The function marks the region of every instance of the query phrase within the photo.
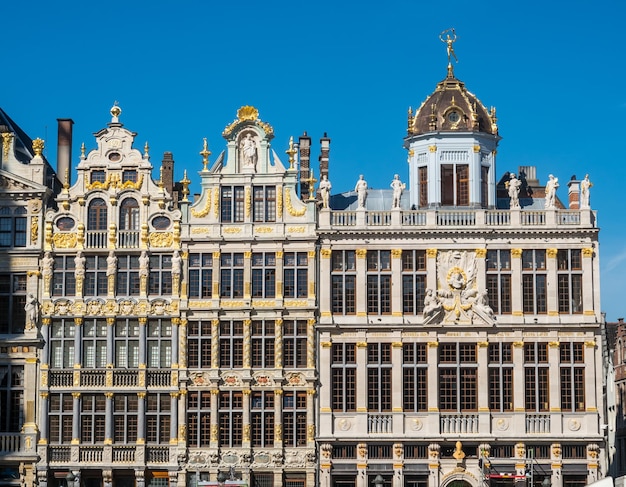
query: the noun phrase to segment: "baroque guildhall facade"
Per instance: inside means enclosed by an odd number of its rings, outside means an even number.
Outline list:
[[[42,141],[36,140],[27,159],[18,160],[18,129],[3,125],[0,207],[0,297],[5,308],[0,345],[2,420],[0,467],[13,475],[0,484],[80,487],[180,486],[215,485],[239,481],[258,487],[369,487],[473,487],[521,483],[559,487],[582,486],[606,476],[597,227],[595,213],[589,208],[589,179],[568,181],[566,205],[556,195],[557,177],[540,188],[533,167],[497,174],[495,162],[499,136],[495,109],[488,110],[456,77],[450,62],[446,76],[415,112],[409,111],[405,145],[408,155],[409,183],[394,179],[391,190],[370,190],[362,177],[354,191],[329,197],[324,186],[332,177],[327,136],[321,138],[318,191],[311,162],[311,139],[305,134],[280,157],[272,148],[273,129],[252,106],[242,107],[222,134],[227,146],[213,161],[205,139],[199,176],[200,195],[190,199],[190,178],[175,183],[173,155],[166,152],[156,181],[147,143],[141,151],[133,146],[136,134],[123,127],[120,107],[113,106],[109,125],[95,134],[96,149],[87,151],[83,143],[73,183],[68,157],[58,159],[61,186],[42,155]],[[63,137],[59,153],[66,154],[68,136]],[[66,135],[68,120],[58,125]]]

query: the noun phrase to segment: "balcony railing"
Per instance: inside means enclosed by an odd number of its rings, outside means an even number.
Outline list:
[[[440,417],[440,434],[446,434],[450,433],[457,434],[474,434],[479,432],[479,416],[476,414],[442,414]]]
[[[49,386],[52,388],[71,388],[75,387],[94,388],[101,389],[107,387],[107,372],[112,373],[111,379],[113,388],[135,388],[139,387],[140,382],[139,378],[140,374],[146,373],[145,380],[146,387],[166,388],[170,386],[171,382],[171,372],[168,370],[152,369],[144,370],[139,369],[135,370],[99,369],[80,369],[79,371],[67,370],[49,370]],[[79,380],[79,384],[74,384],[74,372],[78,372]]]
[[[476,227],[481,228],[504,227],[514,228],[574,226],[595,227],[595,212],[575,209],[555,210],[453,209],[431,209],[429,210],[401,210],[373,211],[357,210],[321,212],[320,216],[319,225],[321,229],[330,228],[338,229],[347,227],[358,228],[403,228],[408,229],[417,227],[428,228],[461,228]]]
[[[393,419],[392,415],[388,414],[368,414],[368,433],[375,434],[380,434],[393,433]]]
[[[525,419],[526,429],[526,434],[533,434],[550,433],[550,414],[527,414]]]

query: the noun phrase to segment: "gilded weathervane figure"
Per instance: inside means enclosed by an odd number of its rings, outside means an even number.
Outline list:
[[[450,64],[452,56],[458,64],[458,59],[454,51],[453,43],[457,41],[457,36],[454,27],[446,30],[442,31],[439,37],[442,42],[446,44],[447,48],[447,52],[448,62]]]

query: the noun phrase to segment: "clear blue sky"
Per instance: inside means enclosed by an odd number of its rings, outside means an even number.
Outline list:
[[[283,158],[290,137],[307,131],[313,140],[313,161],[317,161],[319,139],[326,131],[331,138],[330,173],[334,193],[352,189],[359,173],[363,173],[371,187],[387,187],[395,172],[407,179],[406,153],[402,147],[408,106],[417,107],[446,74],[446,52],[437,34],[452,26],[457,32],[455,75],[487,106],[496,105],[501,137],[497,166],[498,176],[521,165],[535,165],[541,182],[552,172],[563,182],[589,173],[592,183],[591,206],[598,211],[601,232],[602,308],[611,322],[626,314],[625,295],[626,251],[623,172],[626,134],[625,35],[626,2],[618,0],[540,2],[387,0],[383,2],[326,0],[249,2],[151,0],[122,2],[60,1],[56,2],[5,2],[2,8],[3,59],[0,80],[0,105],[29,135],[46,139],[48,160],[56,162],[56,118],[74,119],[73,166],[77,163],[81,142],[94,149],[93,133],[107,125],[111,104],[117,99],[123,111],[120,121],[137,134],[138,148],[149,142],[153,164],[158,168],[164,151],[174,152],[177,180],[185,169],[197,184],[203,136],[208,138],[212,162],[226,145],[220,134],[242,104],[258,107],[261,119],[275,127],[273,147]],[[561,185],[559,196],[566,199],[566,185]]]

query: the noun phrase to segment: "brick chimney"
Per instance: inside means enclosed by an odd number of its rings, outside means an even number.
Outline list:
[[[311,140],[306,131],[299,138],[299,149],[300,171],[299,169],[300,177],[300,196],[302,200],[307,200],[309,197],[309,185],[308,180],[310,176],[310,152]]]
[[[580,209],[579,193],[580,187],[580,183],[574,174],[568,183],[568,203],[569,209]]]
[[[321,180],[324,175],[328,176],[329,168],[329,157],[330,145],[331,139],[327,137],[327,133],[324,133],[324,137],[320,139],[321,153],[319,157],[320,166],[320,170],[319,179]]]

